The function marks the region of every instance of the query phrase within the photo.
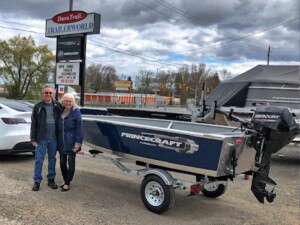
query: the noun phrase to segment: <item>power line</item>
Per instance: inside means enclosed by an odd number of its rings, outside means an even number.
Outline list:
[[[124,67],[119,66],[110,64],[103,62],[105,63],[101,62],[99,63],[101,64],[102,64],[106,66],[112,66],[118,68],[120,68],[124,70],[132,73],[136,73],[136,71],[129,70],[124,68]],[[99,61],[90,57],[87,57],[88,59],[98,63],[100,62]]]
[[[30,25],[19,23],[6,20],[0,20],[1,21],[8,23],[14,24],[18,25],[25,26],[33,28],[44,29],[43,27],[38,27]]]
[[[192,51],[199,50],[206,48],[217,46],[224,44],[230,44],[233,42],[238,41],[245,38],[255,35],[264,31],[275,28],[278,26],[291,22],[300,18],[300,17],[298,17],[283,23],[275,25],[264,30],[263,31],[252,34],[237,38],[230,37],[223,34],[221,34],[225,37],[232,39],[232,40],[225,41],[211,45],[205,46],[204,47],[187,50],[170,52],[163,52],[165,53],[159,52],[162,54],[168,54],[188,52]],[[192,16],[193,15],[188,14],[181,10],[177,8],[171,4],[165,1],[161,0],[154,0],[169,9],[173,11],[174,11],[174,9],[181,15],[188,19],[199,22],[199,20]],[[167,16],[167,15],[140,2],[136,0],[133,0],[136,2],[143,5],[148,8],[153,10],[163,15]],[[213,29],[208,26],[208,25],[201,23],[199,24],[201,24],[209,29],[213,30],[218,32],[218,30]],[[256,47],[252,46],[253,49],[253,47],[257,49],[257,50],[265,53],[266,51]],[[216,36],[205,32],[204,32],[205,33],[211,36],[217,37]],[[244,46],[234,43],[232,43],[242,47]],[[184,15],[187,14],[188,16]],[[230,34],[227,32],[226,32],[226,33]]]
[[[201,21],[190,14],[187,14],[189,13],[183,11],[171,4],[165,1],[161,0],[162,1],[156,0],[155,1],[167,8],[173,11],[175,10],[177,13],[188,19],[196,22],[199,23],[204,26],[211,30],[215,31],[219,33],[219,30],[211,28],[210,26],[202,22]],[[234,37],[229,37],[222,34],[225,37],[232,38]],[[232,35],[231,33],[230,35]]]
[[[102,45],[98,45],[90,43],[88,44],[94,45],[98,47],[104,48],[115,52],[131,56],[135,57],[148,61],[156,62],[157,63],[166,65],[171,66],[183,66],[183,64],[178,64],[172,63],[174,64],[163,62],[164,61],[159,61],[154,59],[148,58],[143,57],[136,54],[131,53],[124,51],[117,50],[112,48],[112,47],[103,46],[103,43]],[[27,32],[32,33],[40,34],[44,35],[45,33],[33,31],[16,28],[12,28],[6,27],[0,25],[0,28],[9,29],[14,30]],[[19,25],[21,25],[20,23]]]
[[[201,49],[210,47],[219,45],[228,44],[228,43],[236,41],[250,37],[263,32],[270,30],[285,24],[292,22],[296,20],[299,20],[300,17],[298,17],[293,19],[292,19],[288,21],[275,25],[251,34],[246,35],[241,37],[226,41],[214,44],[215,45],[210,45],[199,48],[192,49],[181,51],[170,52],[160,53],[163,54],[169,54],[178,53],[194,51],[199,50]]]
[[[137,55],[139,54],[134,54],[130,52],[123,51],[117,50],[112,47],[107,45],[106,46],[102,46],[106,44],[101,43],[100,46],[95,45],[95,46],[107,49],[118,53],[125,54],[130,56],[137,57],[144,60],[155,62],[157,63],[166,65],[171,66],[183,66],[183,64],[173,63],[168,63],[151,58],[147,58]],[[23,31],[31,33],[41,34],[44,35],[45,33],[40,32],[32,31],[16,28],[12,28],[0,26],[2,28],[14,30]],[[31,26],[24,24],[12,22],[9,23],[20,25],[24,25],[30,27],[32,27]],[[34,27],[36,28],[43,29],[39,27],[38,27]],[[5,20],[1,20],[6,22],[8,22]],[[92,45],[94,45],[91,43],[87,43]]]
[[[199,22],[199,20],[189,14],[187,14],[188,16],[185,15],[185,12],[177,8],[169,3],[162,1],[154,0],[163,6],[169,9],[174,12],[174,8],[176,12],[182,16],[190,20],[197,22]],[[136,2],[143,5],[144,6],[161,14],[169,18],[171,18],[171,17],[151,7],[150,7],[143,3],[136,0],[133,0]],[[200,24],[201,24],[207,28],[214,31],[218,33],[220,33],[218,30],[214,29],[213,29],[209,26],[205,24],[200,22]],[[202,30],[199,30],[202,32],[213,37],[219,38],[218,36],[211,34]],[[261,48],[253,47],[255,48],[259,51],[264,52],[266,51],[261,49]],[[236,43],[232,43],[240,47],[244,47],[245,46]],[[227,36],[223,34],[222,34],[223,36],[228,38],[233,39],[233,37]],[[189,24],[183,23],[184,24],[189,26],[194,27]],[[229,33],[227,32],[223,31],[226,33]],[[174,20],[178,21],[177,19]],[[164,4],[165,3],[167,4]]]
[[[118,50],[106,45],[107,46],[102,46],[106,44],[98,43],[96,44],[90,43],[89,44],[103,48],[119,53],[127,55],[134,57],[139,58],[143,60],[149,61],[170,66],[183,66],[184,64],[173,63],[169,63],[161,61],[155,60],[157,59],[149,58],[150,57],[146,58],[144,57],[139,55],[124,51]]]
[[[159,53],[162,54],[172,54],[195,51],[202,49],[221,45],[226,44],[243,39],[250,37],[263,32],[280,26],[294,21],[299,19],[300,17],[298,17],[290,20],[273,26],[251,34],[241,37],[226,41],[206,46],[199,48],[191,49],[182,51],[178,51]],[[111,48],[113,47],[97,46],[100,47],[105,48],[116,52],[140,58],[144,60],[150,61],[166,65],[173,66],[183,66],[183,64],[181,64],[173,63],[173,64],[160,61],[143,57],[136,54],[125,52],[127,51],[122,51]],[[23,29],[18,28],[14,28],[2,26],[0,24],[0,28],[22,31],[32,33],[40,34],[44,35],[44,32],[31,31]],[[20,23],[10,22],[15,24],[22,25],[26,25]],[[8,22],[5,20],[1,20],[6,22]],[[30,27],[31,26],[27,25],[26,26]],[[141,3],[139,2],[135,0],[136,2]]]
[[[16,30],[21,31],[32,33],[41,34],[45,35],[45,33],[44,33],[33,31],[26,30],[18,28],[13,28],[2,26],[0,24],[0,28],[8,29],[12,30]]]

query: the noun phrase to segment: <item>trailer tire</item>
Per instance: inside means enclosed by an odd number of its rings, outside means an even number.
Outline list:
[[[212,198],[216,198],[224,194],[227,188],[227,182],[226,185],[222,184],[217,185],[213,185],[205,184],[203,189],[202,192],[205,196]]]
[[[166,185],[162,179],[159,176],[155,175],[148,175],[150,176],[146,176],[142,182],[140,190],[141,197],[144,204],[146,208],[150,211],[155,213],[160,214],[166,211],[174,205],[174,196],[175,194],[174,189],[172,185]]]

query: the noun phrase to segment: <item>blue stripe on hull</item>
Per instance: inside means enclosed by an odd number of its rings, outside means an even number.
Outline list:
[[[99,134],[93,137],[98,139],[93,141],[92,143],[98,146],[116,151],[141,157],[182,165],[216,171],[218,166],[221,151],[223,142],[219,140],[215,140],[180,134],[180,135],[172,133],[159,131],[151,129],[143,129],[100,122],[99,122],[97,122]],[[169,144],[174,142],[178,139],[189,140],[194,143],[194,146],[197,146],[197,149],[191,153],[178,152],[173,149],[166,148],[167,145],[161,146],[157,143],[155,143],[160,137],[170,137],[171,142],[165,141]],[[151,134],[155,133],[156,138],[152,136],[152,142],[132,138],[140,135],[145,136],[149,139],[149,133]],[[185,143],[182,144],[176,143],[171,147],[177,146],[184,147]],[[167,138],[161,138],[164,140]],[[93,140],[87,140],[88,142]]]

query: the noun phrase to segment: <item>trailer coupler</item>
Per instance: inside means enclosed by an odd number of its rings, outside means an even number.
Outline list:
[[[273,202],[276,196],[275,192],[274,194],[275,187],[270,192],[265,189],[267,183],[268,184],[274,186],[278,185],[270,178],[268,176],[265,172],[259,171],[255,171],[257,172],[253,172],[253,178],[252,183],[251,190],[259,202],[264,203],[264,199],[265,197],[268,202]]]

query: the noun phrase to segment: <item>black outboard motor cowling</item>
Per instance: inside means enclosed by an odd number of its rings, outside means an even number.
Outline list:
[[[299,132],[299,126],[296,122],[295,116],[289,108],[283,107],[257,107],[256,111],[252,119],[253,128],[258,132],[265,136],[266,136],[268,142],[264,149],[265,153],[266,152],[274,153],[278,151],[283,147],[292,141],[292,140]]]
[[[253,193],[260,203],[264,203],[264,198],[266,198],[268,202],[272,202],[277,195],[273,193],[274,189],[269,193],[266,189],[266,184],[276,186],[276,183],[272,179],[268,177],[269,173],[270,166],[271,154],[276,152],[286,145],[291,142],[294,137],[300,133],[300,127],[296,122],[296,118],[293,114],[289,108],[283,107],[258,107],[251,121],[253,129],[257,132],[256,142],[254,147],[257,152],[255,158],[257,170],[253,172],[253,177],[251,189]]]

